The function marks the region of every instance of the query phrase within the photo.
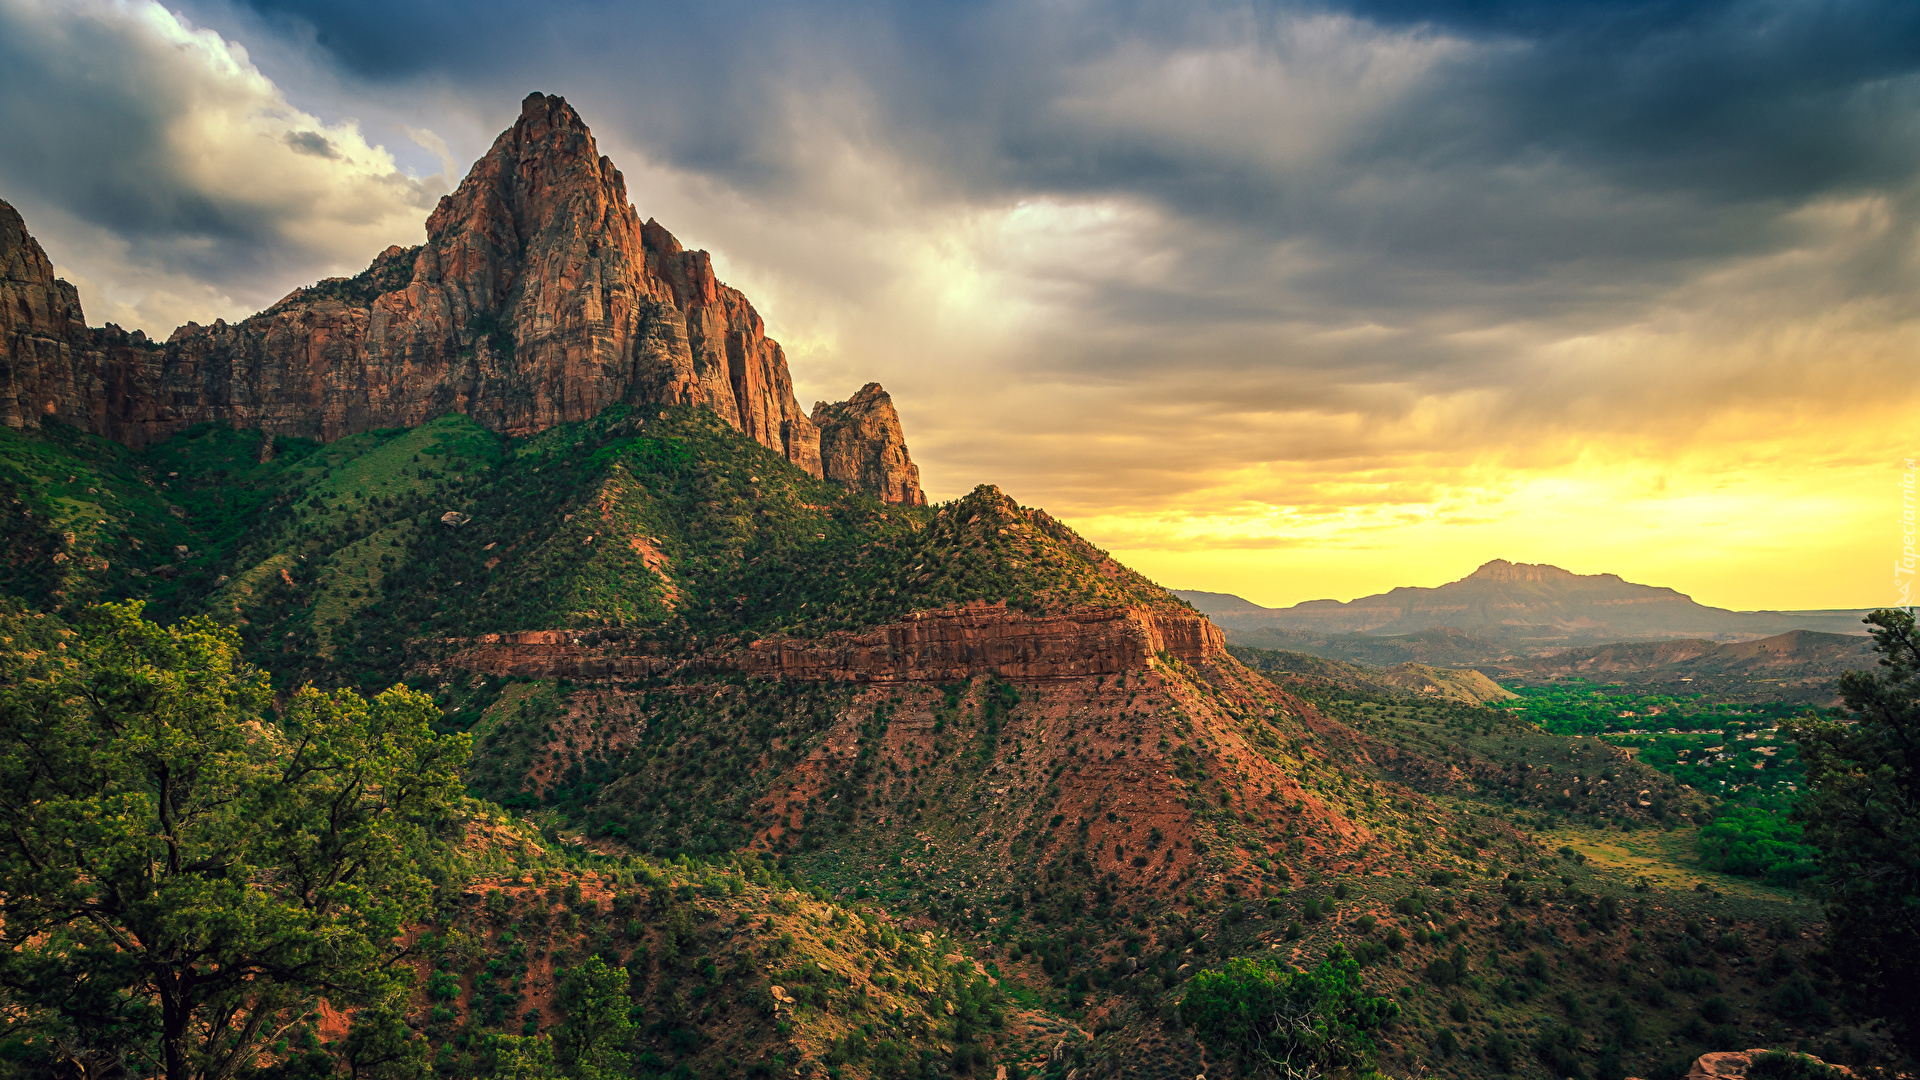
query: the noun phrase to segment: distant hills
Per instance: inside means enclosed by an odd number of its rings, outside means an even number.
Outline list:
[[[1387,696],[1418,695],[1467,704],[1480,704],[1509,700],[1518,696],[1475,669],[1444,669],[1408,662],[1381,669],[1300,653],[1229,645],[1229,652],[1239,661],[1288,687],[1326,685]]]
[[[1401,587],[1350,601],[1314,600],[1283,608],[1264,608],[1232,594],[1174,590],[1230,633],[1230,639],[1249,645],[1314,652],[1292,634],[1406,636],[1446,628],[1479,640],[1450,640],[1452,656],[1404,655],[1395,660],[1472,663],[1495,658],[1504,651],[1537,652],[1546,646],[1655,639],[1686,638],[1723,642],[1747,640],[1798,630],[1861,635],[1861,610],[1740,612],[1703,605],[1675,589],[1631,583],[1614,574],[1580,575],[1551,565],[1516,563],[1495,559],[1466,577],[1437,587]],[[1364,662],[1389,662],[1385,656],[1340,656]]]
[[[1847,670],[1872,669],[1877,659],[1868,637],[1797,630],[1762,639],[1733,643],[1686,639],[1657,642],[1630,642],[1568,649],[1549,655],[1475,666],[1495,677],[1533,681],[1575,677],[1666,692],[1705,693],[1724,698],[1750,697],[1758,699],[1825,701],[1833,697],[1838,677]]]
[[[1384,667],[1405,663],[1458,667],[1489,663],[1520,656],[1513,644],[1503,639],[1483,636],[1448,627],[1437,627],[1414,634],[1381,636],[1358,633],[1325,634],[1308,631],[1263,627],[1251,630],[1225,629],[1226,637],[1231,645],[1310,655],[1373,667]],[[1211,617],[1218,624],[1219,616]]]

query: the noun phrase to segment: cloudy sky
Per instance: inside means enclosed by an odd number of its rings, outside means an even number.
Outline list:
[[[1052,511],[1162,582],[1279,604],[1453,580],[1493,557],[1615,573],[1742,609],[1891,603],[1900,536],[1900,464],[1920,450],[1920,5],[1894,0],[1679,2],[1368,0],[1352,3],[797,0],[687,4],[426,2],[0,0],[0,187],[81,293],[91,319],[164,334],[182,320],[242,317],[319,275],[354,272],[385,244],[419,242],[425,215],[537,89],[572,100],[626,176],[638,208],[714,258],[788,347],[804,405],[879,379],[895,396],[930,493],[950,498],[983,481]]]

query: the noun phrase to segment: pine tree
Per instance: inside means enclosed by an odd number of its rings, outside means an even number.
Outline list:
[[[1810,718],[1792,726],[1811,787],[1795,814],[1803,822],[1805,841],[1818,849],[1821,875],[1817,885],[1827,899],[1827,940],[1842,979],[1862,1013],[1886,1017],[1910,1054],[1920,1050],[1920,918],[1920,642],[1912,612],[1888,608],[1867,617],[1880,658],[1878,670],[1848,672],[1841,679],[1841,695],[1851,716],[1846,724]]]

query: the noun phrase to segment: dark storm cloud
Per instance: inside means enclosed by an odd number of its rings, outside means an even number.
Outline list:
[[[254,0],[253,8],[284,26],[303,29],[341,63],[373,80],[446,79],[508,96],[530,81],[586,100],[594,120],[673,166],[705,173],[761,199],[806,202],[812,181],[789,99],[836,85],[851,86],[867,112],[859,135],[921,168],[926,198],[990,201],[1037,194],[1144,199],[1178,218],[1238,233],[1246,250],[1302,240],[1315,246],[1318,266],[1290,282],[1296,304],[1345,307],[1371,316],[1484,304],[1530,316],[1592,304],[1594,283],[1638,280],[1619,300],[1664,287],[1705,260],[1769,250],[1789,241],[1777,219],[1808,199],[1905,183],[1915,170],[1920,5],[1901,3],[1360,3],[1343,9],[1253,4],[879,4],[543,5],[535,25],[518,6]],[[1350,16],[1355,37],[1402,34],[1429,67],[1414,93],[1357,117],[1309,161],[1276,163],[1257,152],[1262,141],[1285,140],[1289,108],[1265,114],[1225,80],[1190,99],[1142,100],[1133,116],[1103,114],[1086,100],[1161,74],[1160,64],[1237,49],[1281,67],[1311,66],[1318,42],[1298,37],[1301,18]],[[1234,253],[1207,252],[1195,292],[1216,293],[1202,278],[1239,276]],[[1318,92],[1338,97],[1342,72],[1331,69]]]
[[[308,131],[288,132],[283,140],[288,146],[297,152],[328,159],[337,159],[342,156],[329,139],[316,132]]]
[[[125,28],[88,20],[49,20],[27,33],[17,10],[0,39],[0,145],[0,197],[23,198],[36,193],[80,217],[136,242],[144,237],[188,234],[213,240],[215,247],[199,270],[215,273],[227,259],[246,259],[268,232],[248,207],[224,204],[181,179],[177,159],[167,135],[173,117],[191,106],[188,91],[153,68],[146,53],[128,49]]]
[[[163,335],[174,317],[233,316],[264,305],[300,279],[362,264],[379,240],[416,230],[439,187],[398,173],[389,156],[366,143],[353,123],[324,121],[291,106],[273,82],[250,64],[243,48],[183,22],[158,5],[0,0],[0,197],[14,203],[56,262],[87,281],[82,295],[94,320],[130,320]]]

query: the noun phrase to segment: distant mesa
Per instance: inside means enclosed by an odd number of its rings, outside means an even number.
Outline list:
[[[1532,643],[1697,637],[1724,641],[1748,639],[1800,629],[1859,634],[1861,612],[1739,612],[1702,605],[1674,589],[1631,583],[1614,574],[1580,575],[1555,566],[1494,559],[1460,580],[1436,587],[1403,587],[1345,602],[1317,599],[1285,608],[1265,608],[1230,594],[1173,590],[1245,644],[1298,649],[1299,643],[1253,640],[1253,632],[1330,634],[1407,635],[1446,628],[1510,647]]]
[[[359,276],[318,281],[240,323],[186,324],[160,343],[116,327],[88,328],[74,286],[53,276],[51,262],[12,206],[0,201],[0,421],[17,429],[50,418],[138,447],[201,421],[328,441],[370,429],[416,426],[436,416],[462,412],[495,431],[524,436],[622,403],[700,405],[801,468],[893,502],[925,503],[893,405],[876,383],[824,413],[834,432],[824,447],[819,425],[796,401],[784,353],[744,295],[716,280],[708,253],[686,250],[661,224],[638,218],[620,173],[598,150],[589,130],[565,99],[533,92],[523,101],[521,115],[430,215],[425,245],[382,251]]]

